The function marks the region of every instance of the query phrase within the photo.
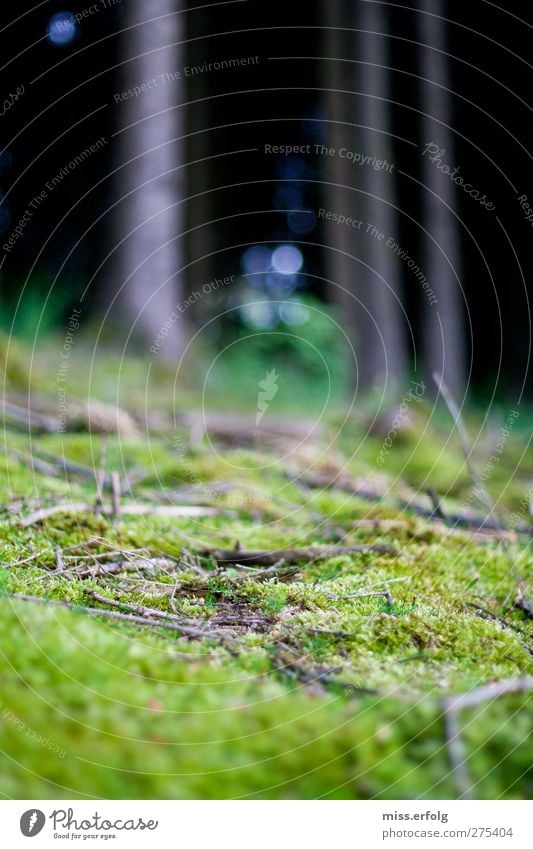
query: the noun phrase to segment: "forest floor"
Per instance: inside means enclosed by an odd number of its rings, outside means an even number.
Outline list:
[[[303,440],[294,431],[294,415],[256,435],[233,418],[173,422],[154,409],[149,431],[133,405],[109,426],[102,424],[103,409],[71,424],[76,432],[52,433],[41,413],[24,422],[24,405],[14,392],[14,405],[7,410],[0,496],[0,790],[6,798],[296,798],[528,798],[533,790],[531,758],[532,642],[530,497],[533,469],[526,464],[529,430],[522,420],[493,464],[501,423],[493,422],[472,457],[479,470],[492,466],[487,486],[499,506],[493,511],[472,497],[473,485],[453,429],[427,428],[421,404],[412,420],[395,433],[393,449],[378,469],[376,465],[389,423],[331,420]]]

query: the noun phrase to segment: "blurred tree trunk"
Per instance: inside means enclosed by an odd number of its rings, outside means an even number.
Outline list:
[[[332,61],[328,63],[328,87],[333,90],[329,96],[330,139],[337,155],[328,158],[329,167],[327,208],[362,221],[360,230],[338,224],[325,225],[326,240],[329,245],[329,275],[334,282],[347,289],[348,293],[333,287],[345,329],[356,351],[359,385],[367,389],[386,380],[390,386],[397,384],[405,376],[406,364],[405,336],[400,302],[401,288],[401,266],[386,243],[389,238],[397,240],[397,213],[395,207],[394,167],[388,134],[390,123],[388,52],[386,35],[372,35],[386,32],[386,15],[376,3],[359,2],[353,6],[347,25],[360,30],[351,35],[328,28],[327,56],[349,59],[357,62]],[[393,165],[391,170],[378,170],[369,165],[356,165],[338,155],[342,147]],[[325,1],[326,24],[329,28],[342,26],[343,3]],[[359,96],[339,94],[338,90],[355,90]],[[338,186],[356,186],[356,192]]]
[[[184,176],[179,167],[182,163],[182,142],[176,139],[182,134],[183,110],[177,107],[182,98],[183,50],[177,43],[185,38],[180,0],[160,0],[155,10],[142,0],[128,0],[123,18],[122,47],[122,91],[144,86],[144,90],[119,102],[115,107],[122,130],[119,135],[120,169],[117,173],[117,191],[121,200],[115,210],[115,269],[114,290],[122,289],[118,299],[121,322],[133,330],[133,338],[151,347],[170,316],[171,327],[159,350],[160,357],[174,358],[184,345],[183,315],[175,307],[183,299],[177,272],[183,264],[182,207],[177,203],[181,197]]]
[[[448,386],[460,397],[464,391],[467,372],[465,332],[461,286],[461,252],[459,223],[452,212],[457,207],[455,183],[431,161],[429,153],[422,156],[423,170],[423,224],[429,234],[423,236],[423,266],[437,301],[434,305],[424,300],[423,335],[424,359],[428,386],[434,385],[430,375],[435,371],[443,375]],[[443,163],[455,168],[452,106],[450,93],[445,89],[451,88],[449,62],[444,52],[447,48],[446,23],[442,19],[446,13],[446,3],[441,0],[426,0],[423,12],[416,13],[419,24],[419,40],[421,44],[421,67],[422,151],[431,143],[437,145]]]
[[[186,152],[190,182],[192,188],[189,209],[187,256],[188,264],[186,286],[187,294],[201,289],[203,284],[215,277],[212,253],[216,247],[216,226],[209,223],[214,217],[213,171],[211,158],[215,152],[216,131],[210,129],[213,123],[212,90],[212,80],[208,74],[200,74],[185,81],[188,110],[188,130],[190,134],[187,139]],[[190,42],[187,47],[187,65],[199,65],[210,60],[213,47],[213,39],[202,37],[210,31],[209,24],[213,9],[198,9],[188,19]],[[190,313],[196,314],[194,305]]]
[[[347,24],[342,15],[342,3],[337,0],[323,0],[324,19],[326,24],[325,35],[325,56],[331,59],[325,64],[327,92],[327,134],[326,145],[334,147],[336,151],[343,147],[350,147],[353,139],[354,129],[345,124],[350,114],[353,96],[342,92],[351,89],[352,63],[339,60],[353,57],[353,34],[338,29]],[[338,308],[339,319],[354,351],[358,351],[357,321],[357,306],[352,293],[356,263],[352,257],[354,253],[353,235],[349,227],[324,223],[323,236],[325,247],[326,275],[331,282],[329,289],[331,299]],[[326,209],[350,216],[356,203],[356,196],[351,190],[342,188],[347,182],[347,170],[344,162],[337,155],[326,159],[324,201]]]

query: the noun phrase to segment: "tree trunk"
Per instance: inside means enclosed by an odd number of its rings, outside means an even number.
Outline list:
[[[461,397],[465,387],[467,370],[465,332],[461,284],[461,253],[459,223],[452,212],[456,207],[456,188],[454,182],[430,160],[431,152],[422,154],[423,172],[423,223],[428,233],[423,236],[423,266],[436,300],[433,304],[425,298],[423,322],[423,348],[428,387],[432,385],[431,375],[435,371],[442,375],[456,396]],[[429,0],[424,5],[424,12],[417,13],[421,46],[421,79],[422,137],[422,152],[431,143],[442,152],[441,159],[453,169],[456,165],[454,158],[453,116],[450,95],[445,89],[451,87],[448,58],[443,54],[447,46],[445,21],[446,5],[442,0]]]
[[[200,74],[186,80],[188,108],[188,136],[186,148],[187,161],[192,164],[188,165],[193,196],[188,206],[189,213],[188,226],[190,230],[187,242],[187,276],[184,287],[186,294],[199,290],[215,276],[214,267],[216,263],[211,255],[216,248],[216,225],[208,223],[217,216],[214,211],[217,194],[212,191],[214,180],[212,157],[216,151],[216,132],[210,129],[215,122],[212,99],[212,80],[209,74]],[[201,65],[211,59],[212,39],[201,38],[209,31],[209,20],[213,10],[209,8],[196,11],[189,19],[189,36],[191,40],[187,48],[187,65]],[[191,315],[195,316],[196,311],[193,304]]]
[[[333,89],[351,89],[354,81],[357,97],[330,93],[330,138],[337,155],[328,158],[330,165],[328,207],[362,222],[357,229],[341,224],[332,224],[326,230],[326,240],[330,247],[330,275],[333,281],[349,291],[345,292],[333,287],[345,327],[356,350],[358,384],[365,389],[386,382],[390,388],[404,378],[406,367],[405,333],[400,301],[401,287],[401,268],[398,260],[386,244],[388,238],[397,241],[397,213],[395,207],[394,165],[388,136],[390,107],[388,103],[390,78],[386,35],[372,35],[386,32],[385,13],[376,3],[357,4],[357,14],[351,24],[358,29],[343,58],[357,59],[357,63],[333,61],[329,63],[329,86]],[[370,164],[355,164],[340,155],[343,147],[376,162],[388,163],[387,167],[377,168]],[[344,37],[329,29],[329,56],[339,56],[339,47]],[[338,4],[327,4],[328,26],[338,26]],[[343,126],[335,121],[361,125],[356,127]],[[340,185],[357,187],[358,191],[337,187]]]
[[[346,124],[354,96],[342,92],[351,88],[349,82],[353,65],[339,60],[353,57],[353,35],[338,29],[347,23],[343,19],[341,3],[324,0],[325,34],[325,55],[332,58],[325,66],[327,90],[327,137],[326,144],[337,152],[343,147],[351,147],[354,131]],[[324,223],[324,234],[326,276],[330,279],[329,296],[337,308],[341,324],[354,350],[358,351],[357,320],[357,305],[352,291],[355,267],[353,235],[349,227]],[[325,205],[328,210],[340,213],[347,217],[351,215],[356,199],[353,192],[342,186],[347,184],[348,175],[343,160],[336,155],[327,158],[325,173]],[[355,356],[346,350],[346,358],[353,361]],[[356,378],[354,362],[354,385]]]
[[[115,107],[122,130],[118,136],[120,163],[117,179],[120,201],[115,210],[115,239],[116,243],[114,291],[121,290],[117,300],[120,308],[120,319],[134,338],[149,347],[154,345],[160,358],[172,359],[179,353],[184,343],[183,317],[177,306],[182,298],[178,271],[183,264],[182,207],[178,204],[185,178],[179,167],[182,163],[182,142],[176,139],[182,134],[183,112],[179,105],[182,99],[183,48],[176,42],[184,40],[183,15],[179,14],[180,3],[175,0],[160,0],[156,9],[150,9],[144,0],[128,0],[122,21],[123,97]],[[162,330],[166,335],[157,339]]]

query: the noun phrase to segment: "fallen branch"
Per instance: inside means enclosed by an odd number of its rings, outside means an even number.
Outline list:
[[[190,505],[163,505],[134,504],[121,506],[122,515],[145,515],[165,517],[188,517],[192,518],[217,515],[220,511],[215,508]],[[94,509],[93,505],[83,502],[60,503],[49,508],[43,508],[21,519],[20,523],[24,528],[39,523],[61,513],[76,515],[87,513],[92,513]],[[105,515],[114,516],[114,511],[112,507],[103,507],[101,513]]]
[[[68,574],[76,576],[80,578],[91,578],[119,574],[123,572],[133,572],[140,573],[144,570],[159,570],[167,575],[175,569],[175,563],[164,558],[134,558],[118,561],[114,561],[107,563],[95,562],[92,566],[85,563],[69,568]]]
[[[88,466],[68,460],[63,456],[54,456],[41,451],[38,456],[35,452],[29,454],[14,448],[9,448],[10,453],[33,470],[37,471],[47,476],[59,477],[61,473],[67,475],[73,475],[92,480],[95,480],[95,470]],[[121,480],[121,494],[127,493],[133,485],[138,483],[148,476],[146,470],[138,468],[132,470]],[[112,476],[102,475],[101,480],[102,490],[112,491]]]
[[[203,550],[200,554],[204,556],[210,556],[220,564],[229,564],[233,565],[246,564],[252,564],[262,566],[274,566],[281,561],[288,563],[296,563],[302,561],[312,561],[355,553],[365,553],[372,552],[394,556],[398,556],[398,550],[391,545],[371,544],[364,544],[347,547],[338,546],[322,549],[311,547],[300,549],[268,550],[245,551],[237,548],[232,550],[210,549]]]
[[[285,475],[291,483],[301,487],[319,489],[328,489],[356,496],[372,503],[386,503],[395,508],[412,513],[425,519],[432,523],[436,522],[442,525],[443,520],[436,517],[434,507],[429,508],[410,500],[395,498],[388,499],[385,492],[372,490],[368,485],[363,485],[358,479],[339,473],[332,475],[319,475],[307,473],[296,478],[292,475]],[[445,519],[446,526],[459,529],[465,528],[480,532],[486,532],[490,531],[501,532],[502,528],[500,520],[472,512],[461,514],[446,512]],[[530,535],[532,531],[531,526],[524,523],[519,523],[514,527],[515,532]],[[362,520],[369,523],[375,520]]]
[[[221,413],[208,413],[202,411],[190,411],[176,418],[174,424],[178,423],[190,428],[191,432],[191,442],[197,445],[205,432],[209,433],[212,437],[231,442],[254,443],[261,439],[270,439],[281,436],[300,442],[309,438],[312,433],[318,434],[322,432],[322,427],[315,422],[298,420],[294,418],[270,418],[260,426],[257,425],[256,417]]]
[[[455,779],[457,788],[460,798],[472,799],[473,795],[473,784],[466,763],[467,758],[461,737],[461,731],[458,719],[457,712],[448,708],[444,708],[444,728],[449,761],[452,768],[452,775]]]
[[[12,424],[20,424],[25,425],[28,429],[40,432],[55,433],[59,431],[60,424],[58,420],[38,413],[28,408],[12,402],[9,402],[4,399],[2,404],[4,415],[4,419],[11,419]]]
[[[75,555],[64,555],[64,561],[71,561],[78,562],[87,560],[92,561],[110,559],[120,554],[133,557],[143,554],[149,556],[150,553],[148,549],[144,548],[133,549],[129,550],[125,549],[121,549],[113,547],[106,551],[105,552]],[[78,544],[76,545],[62,550],[65,551],[82,548],[83,544]]]
[[[443,701],[444,710],[459,710],[477,705],[508,694],[533,691],[533,676],[525,675],[517,678],[507,679],[490,683],[464,693],[454,694],[445,697]]]

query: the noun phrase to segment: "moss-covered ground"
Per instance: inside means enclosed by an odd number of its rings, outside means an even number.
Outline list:
[[[527,428],[516,428],[488,485],[510,518],[504,539],[418,516],[404,504],[415,491],[420,504],[430,486],[440,493],[444,513],[481,505],[471,498],[472,485],[455,439],[425,427],[422,407],[413,426],[401,430],[383,468],[374,467],[384,437],[353,420],[342,428],[333,416],[322,436],[305,445],[217,443],[203,436],[190,443],[187,429],[107,436],[106,470],[133,481],[121,498],[122,516],[61,512],[25,523],[36,509],[95,500],[95,480],[61,468],[58,457],[94,469],[99,462],[103,439],[94,432],[44,434],[5,429],[0,488],[0,790],[8,798],[454,798],[460,794],[460,777],[452,770],[442,700],[487,683],[532,674],[531,618],[514,603],[527,589],[532,560],[528,536],[515,530],[528,521]],[[501,695],[458,713],[471,795],[481,798],[522,798],[532,795],[531,692]],[[297,563],[279,563],[270,571],[246,563],[223,565],[204,549],[233,549],[237,543],[244,550],[317,547]],[[217,514],[195,517],[127,514],[130,505],[211,505]],[[333,484],[343,477],[379,482],[381,497],[364,498]],[[149,618],[150,624],[89,615],[87,608]],[[336,554],[334,546],[389,545],[392,550]],[[490,462],[490,444],[478,465]]]

